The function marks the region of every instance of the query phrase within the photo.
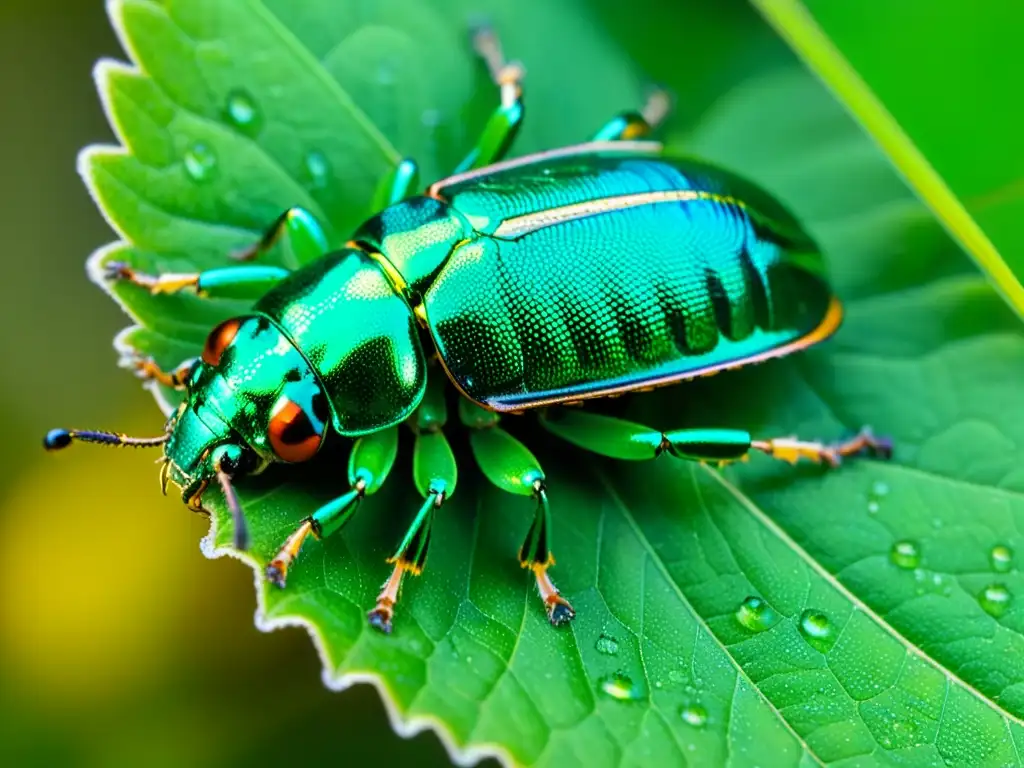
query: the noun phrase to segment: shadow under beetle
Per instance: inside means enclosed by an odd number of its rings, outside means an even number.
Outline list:
[[[851,454],[891,456],[891,444],[867,431],[832,445],[789,438],[757,440],[741,430],[702,428],[666,432],[583,410],[546,407],[656,387],[796,352],[829,337],[841,323],[842,307],[828,286],[820,251],[794,218],[774,199],[750,183],[699,161],[664,157],[658,143],[642,140],[667,112],[665,95],[656,94],[642,111],[619,114],[586,143],[502,162],[522,120],[521,66],[505,62],[495,34],[482,27],[472,37],[502,99],[473,149],[453,174],[416,195],[416,163],[405,159],[381,186],[378,213],[363,224],[341,250],[331,251],[318,221],[299,207],[284,212],[257,244],[236,256],[248,262],[285,237],[302,265],[295,271],[249,263],[192,274],[143,275],[124,263],[107,263],[107,276],[159,294],[190,290],[211,298],[265,285],[267,291],[248,314],[223,322],[210,333],[200,357],[166,373],[149,360],[136,361],[139,374],[184,391],[185,398],[158,438],[136,438],[95,431],[53,430],[44,439],[47,449],[65,448],[73,439],[111,445],[163,446],[162,481],[180,486],[185,503],[198,510],[208,485],[218,483],[233,515],[236,548],[247,548],[247,526],[231,482],[275,462],[302,463],[316,455],[330,427],[356,440],[349,459],[347,492],[311,513],[298,527],[266,568],[266,577],[282,588],[307,536],[326,537],[341,529],[364,498],[380,489],[395,462],[401,421],[415,432],[413,479],[424,501],[389,562],[394,567],[369,614],[370,624],[389,633],[403,575],[422,572],[434,516],[456,489],[457,467],[445,435],[447,383],[459,390],[459,419],[469,429],[472,454],[486,478],[505,491],[533,498],[536,511],[518,558],[533,574],[552,625],[572,620],[575,611],[551,581],[550,512],[544,472],[528,449],[499,426],[501,414],[540,408],[540,423],[551,433],[592,452],[623,460],[653,459],[665,451],[680,459],[721,462],[745,458],[752,449],[792,463],[801,458],[834,466]]]

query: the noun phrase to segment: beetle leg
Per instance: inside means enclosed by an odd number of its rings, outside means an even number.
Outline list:
[[[671,105],[671,100],[667,91],[660,89],[656,89],[651,92],[643,108],[639,111],[632,110],[621,113],[608,122],[592,137],[591,141],[604,141],[633,140],[645,137],[651,133],[662,123],[669,113]]]
[[[457,466],[449,444],[442,431],[447,417],[445,398],[446,377],[435,368],[428,377],[427,388],[419,405],[407,422],[416,436],[413,452],[413,472],[415,484],[424,501],[394,554],[386,561],[393,565],[392,573],[383,586],[373,610],[368,613],[369,624],[386,633],[390,633],[394,612],[403,578],[407,572],[419,576],[426,562],[434,514],[455,491],[457,479]]]
[[[562,411],[541,417],[541,424],[554,434],[587,450],[616,459],[635,460],[652,459],[665,452],[682,459],[721,464],[746,459],[752,449],[794,464],[802,458],[836,467],[844,457],[863,455],[886,459],[892,456],[892,442],[886,438],[875,438],[868,429],[861,430],[855,437],[832,444],[804,441],[792,437],[769,440],[753,440],[747,431],[732,429],[687,429],[662,432],[636,423],[583,411]]]
[[[432,526],[435,512],[442,506],[447,496],[440,483],[430,490],[394,555],[386,561],[394,566],[377,599],[375,607],[368,614],[369,624],[387,634],[391,633],[395,607],[398,600],[402,581],[406,573],[419,576],[425,566],[429,545]]]
[[[550,510],[546,492],[544,473],[536,459],[528,449],[497,425],[500,417],[463,398],[460,402],[460,417],[464,425],[470,428],[470,443],[476,462],[486,477],[498,488],[511,493],[533,497],[536,503],[533,522],[519,551],[519,560],[522,567],[532,570],[551,625],[558,626],[574,618],[575,612],[571,605],[558,591],[547,572],[555,561],[550,548]]]
[[[197,361],[196,357],[186,360],[170,371],[164,371],[152,358],[128,356],[122,364],[132,368],[138,377],[146,381],[154,380],[164,386],[178,390],[185,390],[185,384]]]
[[[284,236],[287,240],[294,258],[300,266],[308,263],[330,251],[330,245],[323,228],[313,215],[301,207],[292,207],[283,212],[266,231],[256,243],[249,247],[233,252],[231,256],[240,261],[249,261],[266,253]]]
[[[851,437],[831,444],[803,441],[791,437],[752,441],[751,447],[775,458],[794,464],[802,458],[819,463],[826,463],[833,467],[839,467],[843,458],[855,456],[867,456],[885,459],[892,458],[893,446],[891,439],[875,437],[870,429],[866,427]]]
[[[260,296],[287,276],[289,271],[281,267],[266,265],[249,265],[217,268],[195,273],[165,273],[153,275],[137,271],[125,262],[113,261],[104,265],[106,278],[112,282],[125,281],[148,290],[152,294],[171,294],[189,290],[204,298],[252,298]]]
[[[373,210],[379,211],[410,196],[417,187],[419,179],[418,165],[412,158],[405,158],[390,172],[383,178],[378,186],[374,200]]]
[[[472,41],[475,51],[487,66],[491,79],[500,89],[500,103],[486,125],[476,144],[454,171],[460,173],[491,164],[502,159],[509,149],[521,125],[524,112],[521,83],[526,71],[519,62],[505,62],[500,42],[492,28],[481,24],[472,30]]]
[[[362,437],[356,441],[350,454],[348,466],[349,491],[323,505],[302,521],[296,529],[286,540],[276,555],[266,567],[265,572],[268,581],[281,588],[285,588],[288,571],[297,558],[306,539],[310,534],[317,539],[323,539],[338,531],[351,519],[363,498],[376,492],[383,484],[393,466],[397,453],[398,441],[397,428],[393,427]]]

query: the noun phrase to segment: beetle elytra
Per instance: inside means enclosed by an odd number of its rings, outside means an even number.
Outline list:
[[[664,97],[613,119],[587,143],[509,160],[503,160],[522,121],[521,66],[505,63],[495,34],[481,27],[473,41],[500,92],[500,103],[471,152],[453,174],[416,193],[416,163],[405,159],[383,184],[379,210],[334,251],[315,218],[300,208],[287,209],[254,246],[235,256],[250,262],[285,237],[302,264],[297,270],[248,262],[191,274],[147,275],[117,261],[106,264],[107,276],[158,294],[189,290],[213,298],[247,287],[267,289],[248,314],[225,321],[210,333],[200,357],[165,373],[152,360],[138,360],[139,374],[183,391],[184,399],[158,438],[133,438],[105,432],[53,429],[44,440],[48,449],[62,448],[74,441],[163,447],[162,479],[180,487],[184,502],[197,509],[210,485],[219,486],[233,515],[236,548],[247,548],[247,529],[233,483],[272,464],[305,462],[316,455],[330,429],[353,440],[346,490],[304,519],[266,566],[266,577],[283,588],[306,538],[332,536],[385,481],[396,460],[399,424],[415,432],[414,480],[423,502],[390,560],[392,570],[368,616],[372,625],[389,633],[402,579],[424,568],[434,516],[456,490],[457,468],[447,437],[445,388],[454,385],[474,458],[485,476],[500,489],[532,499],[535,513],[518,557],[532,573],[552,625],[572,619],[575,611],[551,580],[550,508],[545,474],[530,450],[500,426],[504,413],[536,410],[548,432],[594,453],[625,460],[652,459],[666,452],[679,459],[719,462],[741,459],[754,451],[792,462],[802,459],[833,465],[852,455],[890,456],[891,444],[866,430],[834,445],[790,438],[756,439],[743,430],[706,428],[665,431],[560,405],[668,384],[796,352],[829,337],[839,326],[843,308],[829,286],[819,248],[785,208],[750,182],[697,160],[665,157],[659,144],[643,139],[665,114]]]

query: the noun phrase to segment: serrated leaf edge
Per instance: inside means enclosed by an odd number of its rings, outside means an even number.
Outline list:
[[[209,560],[228,556],[246,564],[253,570],[257,607],[253,622],[259,631],[268,632],[287,627],[301,627],[306,630],[321,662],[323,683],[329,690],[340,691],[357,684],[369,684],[375,688],[384,706],[392,731],[404,738],[410,738],[424,731],[434,731],[453,763],[462,766],[472,766],[487,758],[493,758],[503,765],[512,768],[518,765],[512,754],[498,744],[473,744],[459,745],[452,730],[440,719],[423,715],[408,715],[399,709],[393,694],[383,677],[373,672],[353,672],[337,675],[331,674],[325,641],[314,623],[298,617],[268,618],[261,583],[262,568],[253,558],[226,547],[215,547],[217,524],[212,516],[210,529],[200,542],[200,550]],[[118,297],[104,278],[102,265],[115,249],[132,245],[101,204],[92,177],[92,159],[99,155],[129,155],[127,147],[117,144],[95,143],[84,147],[77,156],[76,169],[101,215],[120,239],[97,248],[87,259],[86,272],[89,279],[103,290],[136,323],[121,330],[114,338],[113,346],[122,362],[135,351],[127,341],[131,334],[144,326],[136,315]],[[114,117],[108,94],[101,80],[110,72],[117,71],[129,74],[146,74],[136,64],[103,57],[94,66],[92,75],[106,117],[118,139],[124,141]],[[119,0],[110,0],[105,4],[109,19],[123,49],[134,60],[134,52],[116,10],[124,4]],[[142,387],[149,391],[165,416],[175,409],[155,382],[145,382]]]
[[[428,730],[435,733],[454,764],[461,766],[472,766],[487,758],[493,758],[507,768],[516,768],[521,765],[506,749],[497,744],[487,743],[459,745],[452,730],[442,720],[429,716],[404,714],[397,706],[393,693],[382,676],[369,671],[351,672],[335,675],[331,673],[327,644],[314,622],[297,616],[273,618],[268,617],[265,603],[262,578],[262,566],[253,558],[230,547],[216,546],[217,524],[215,517],[211,516],[209,531],[200,542],[200,550],[206,558],[213,560],[227,556],[245,564],[253,570],[254,583],[257,605],[254,617],[254,624],[258,630],[268,633],[279,629],[297,627],[305,629],[320,659],[322,683],[330,690],[339,692],[357,684],[368,684],[374,687],[384,705],[391,728],[401,737],[410,738]]]

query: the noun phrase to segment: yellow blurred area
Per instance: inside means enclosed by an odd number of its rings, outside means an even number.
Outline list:
[[[72,451],[31,467],[19,480],[0,509],[0,558],[18,578],[0,582],[0,606],[4,617],[0,631],[0,662],[11,679],[31,696],[58,706],[74,707],[133,695],[155,677],[166,676],[176,661],[175,629],[186,616],[185,604],[197,595],[191,584],[196,565],[187,517],[177,504],[161,504],[151,455],[138,451],[81,451]],[[128,430],[143,434],[153,423],[129,425]],[[69,639],[73,641],[74,654],[66,654]]]
[[[94,0],[0,0],[0,217],[3,299],[0,303],[0,627],[0,766],[211,766],[306,762],[360,765],[380,757],[410,765],[448,764],[435,737],[426,734],[407,742],[393,736],[375,692],[365,686],[338,694],[322,688],[319,659],[303,630],[263,634],[255,629],[252,571],[233,560],[204,560],[197,545],[207,530],[206,519],[187,510],[177,497],[161,497],[153,452],[79,445],[55,455],[44,454],[40,439],[51,426],[94,428],[153,434],[162,426],[162,415],[134,379],[118,368],[110,340],[129,320],[84,274],[87,254],[113,238],[75,172],[75,155],[86,143],[111,141],[90,74],[99,56],[124,57],[108,25],[101,3]]]

